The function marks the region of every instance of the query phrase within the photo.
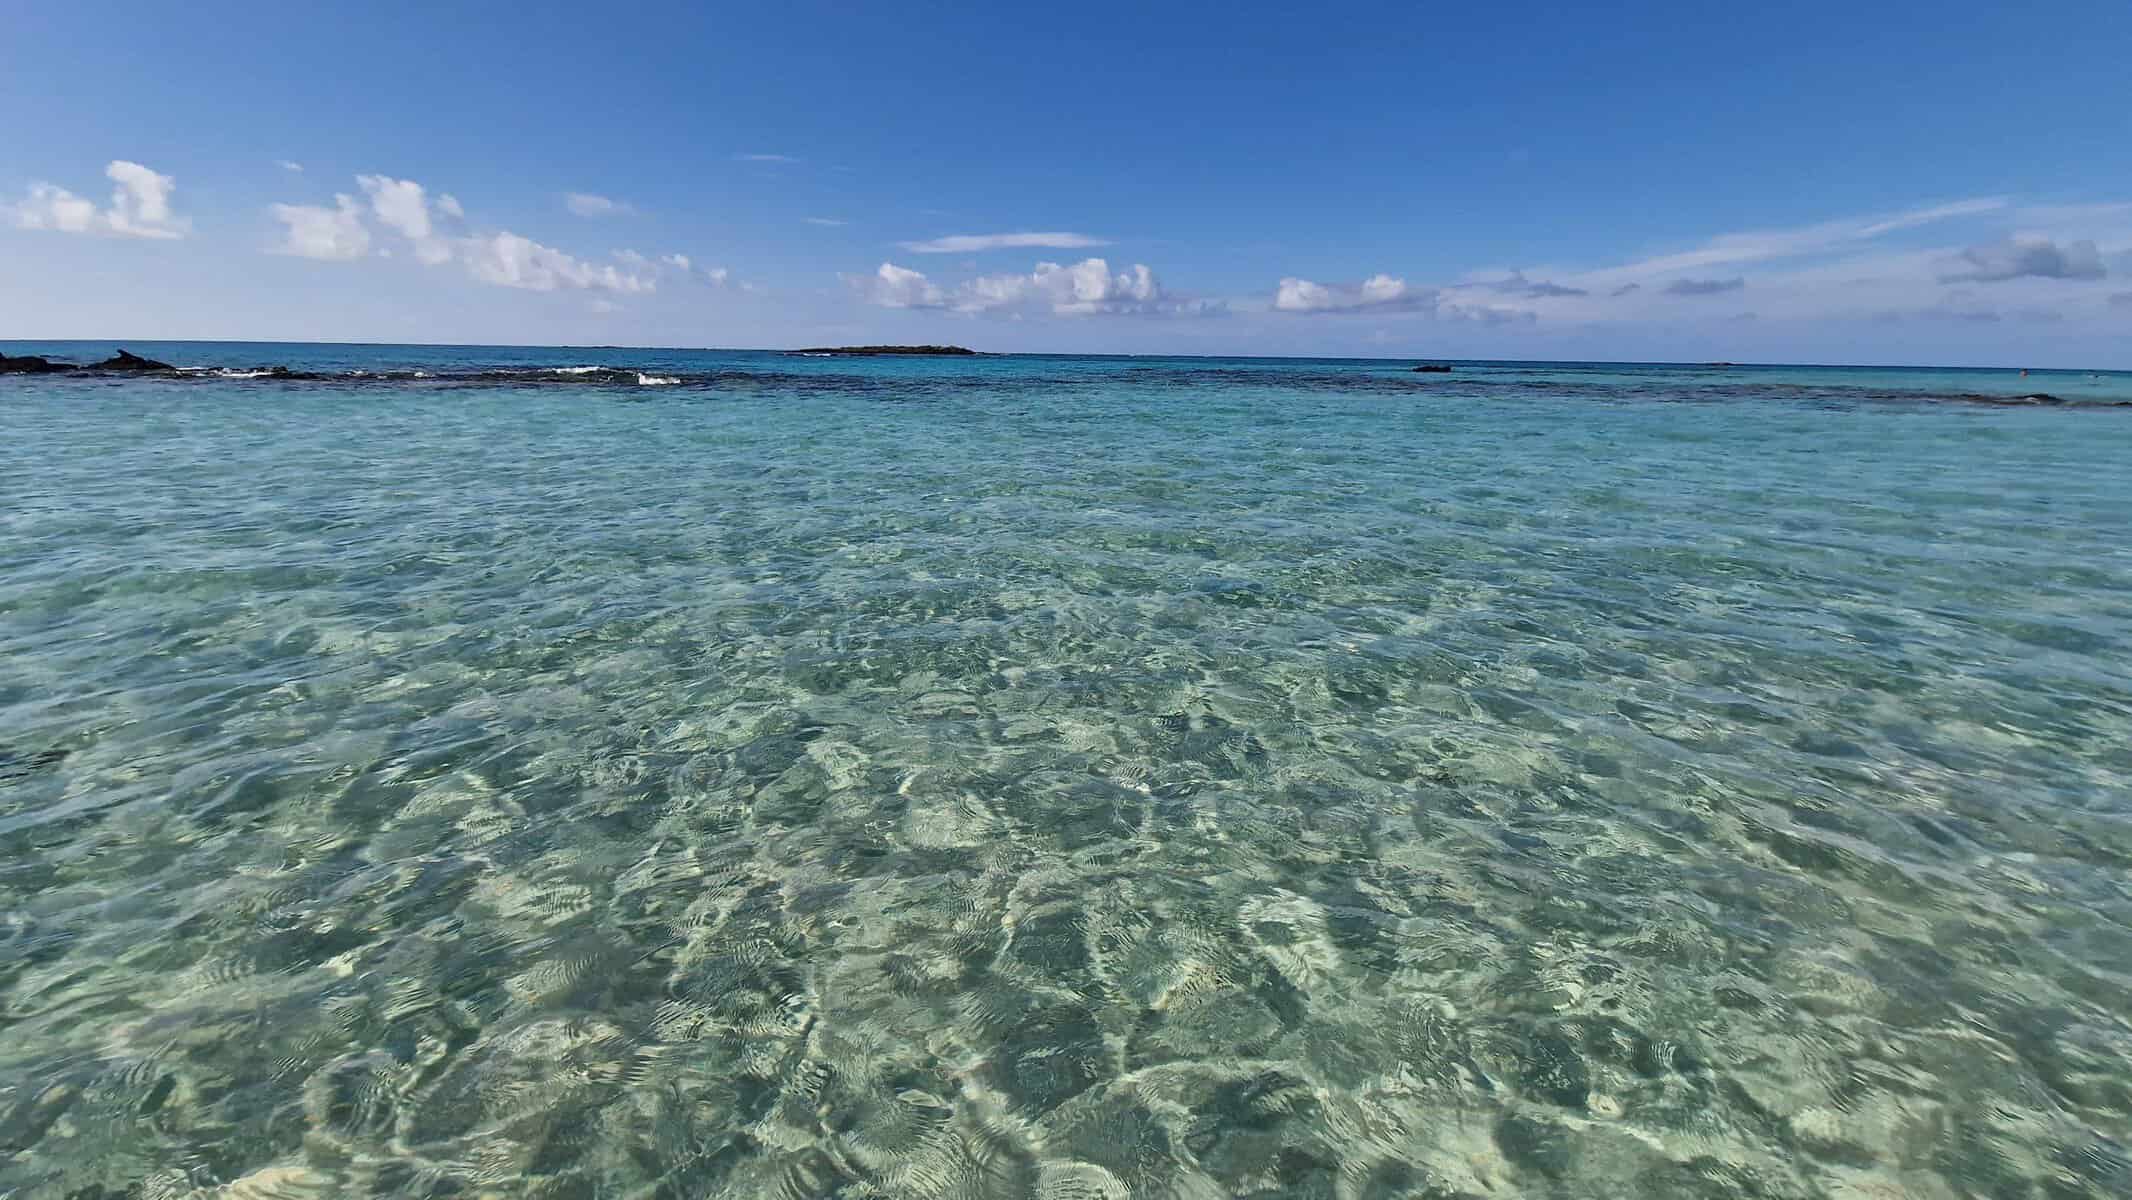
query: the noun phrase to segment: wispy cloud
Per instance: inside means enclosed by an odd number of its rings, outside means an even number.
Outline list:
[[[1720,235],[1691,250],[1641,259],[1604,273],[1612,276],[1646,278],[1675,272],[1799,257],[1830,252],[1904,230],[1951,219],[1989,214],[2008,208],[2004,197],[1983,197],[1929,206],[1888,215],[1839,219],[1791,229],[1752,231]]]
[[[1935,303],[1914,309],[1895,309],[1872,314],[1874,320],[1888,322],[1916,319],[1930,321],[1993,324],[2016,322],[2034,324],[2064,321],[2064,314],[2054,309],[2032,305],[2001,309],[1986,305],[1977,294],[1967,289],[1952,289]]]
[[[1752,294],[1757,318],[1766,322],[1853,319],[1983,322],[2099,319],[2113,307],[2103,280],[2132,273],[2132,206],[2115,202],[2037,207],[1989,196],[1878,215],[1836,219],[1793,228],[1720,235],[1692,249],[1595,268],[1542,267],[1477,274],[1455,282],[1411,281],[1389,271],[1357,282],[1329,283],[1291,275],[1279,282],[1267,307],[1292,314],[1413,313],[1429,317],[1497,321],[1545,321],[1564,327],[1655,321],[1714,320],[1738,316],[1722,298]],[[1947,298],[1946,283],[1974,283],[2013,302],[1990,304]],[[1964,239],[1946,245],[1949,229]]]
[[[1703,296],[1743,290],[1747,284],[1743,276],[1727,278],[1700,279],[1684,278],[1671,281],[1661,289],[1665,294],[1679,296]]]
[[[779,164],[797,164],[803,160],[794,156],[778,153],[743,153],[734,155],[736,160],[748,162]]]
[[[848,224],[847,220],[814,216],[808,216],[802,218],[805,223],[818,226],[829,227],[842,227]]]
[[[1546,280],[1528,279],[1522,271],[1513,271],[1507,277],[1475,281],[1457,286],[1491,291],[1501,294],[1528,298],[1543,299],[1586,296],[1589,290]]]
[[[573,214],[581,217],[592,218],[633,215],[635,210],[631,205],[602,195],[577,192],[571,192],[564,195],[564,206]]]
[[[277,161],[276,165],[286,171],[293,173],[302,173],[304,170],[303,164],[289,160],[283,159]]]
[[[2046,239],[2017,238],[1998,243],[1966,248],[1958,257],[1962,267],[1941,277],[1943,282],[1965,281],[1994,282],[2026,277],[2075,280],[2100,279],[2106,274],[2096,243],[2090,240],[2075,241],[2062,246]]]
[[[109,206],[100,210],[94,202],[47,182],[32,183],[24,200],[4,210],[19,228],[68,233],[165,240],[179,239],[190,233],[190,221],[173,213],[170,202],[175,186],[173,178],[131,161],[113,160],[104,173],[115,185]]]
[[[900,243],[903,249],[916,253],[972,253],[1008,248],[1035,248],[1072,249],[1104,246],[1110,244],[1106,239],[1084,234],[1068,232],[1013,232],[976,235],[971,234],[951,235],[926,240]]]
[[[864,299],[882,307],[939,309],[965,313],[1046,313],[1063,316],[1175,316],[1212,315],[1223,310],[1220,305],[1170,294],[1144,263],[1114,273],[1105,259],[1090,258],[1074,264],[1039,263],[1030,272],[978,276],[951,287],[943,287],[916,270],[885,262],[871,276],[846,279]]]

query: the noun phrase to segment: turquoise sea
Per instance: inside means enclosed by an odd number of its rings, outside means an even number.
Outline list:
[[[0,378],[0,1197],[1325,1197],[2099,1198],[2132,1195],[2132,412],[2132,374],[1481,363],[1419,376],[1410,362],[1121,358],[833,359],[736,352],[126,343],[182,367],[289,366],[290,378]],[[112,345],[6,345],[89,362]]]

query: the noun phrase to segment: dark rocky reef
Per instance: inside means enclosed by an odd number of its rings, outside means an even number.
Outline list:
[[[789,353],[801,355],[874,356],[900,355],[921,356],[975,356],[978,352],[964,347],[940,345],[869,345],[860,346],[804,348]]]
[[[1412,373],[1450,373],[1452,369],[1449,365],[1435,364],[1424,364],[1412,368]]]
[[[135,355],[121,347],[114,357],[93,365],[90,369],[114,372],[175,372],[176,368],[169,364]]]
[[[54,362],[42,356],[29,355],[12,357],[0,353],[0,374],[42,374],[68,372],[77,369],[73,364]]]

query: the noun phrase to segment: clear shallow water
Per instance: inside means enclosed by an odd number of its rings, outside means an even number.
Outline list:
[[[1037,1196],[2117,1196],[2132,1180],[2132,412],[1992,407],[1934,396],[2132,393],[2125,376],[1481,366],[1430,379],[1389,364],[1114,359],[800,360],[761,354],[127,345],[178,363],[408,373],[395,381],[0,380],[0,1191],[40,1195]],[[499,378],[492,370],[604,363],[683,382]]]

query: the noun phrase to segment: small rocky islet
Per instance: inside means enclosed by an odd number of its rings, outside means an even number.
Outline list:
[[[876,356],[977,356],[979,352],[964,347],[948,345],[866,345],[856,346],[802,348],[788,353],[804,356],[871,357]]]

